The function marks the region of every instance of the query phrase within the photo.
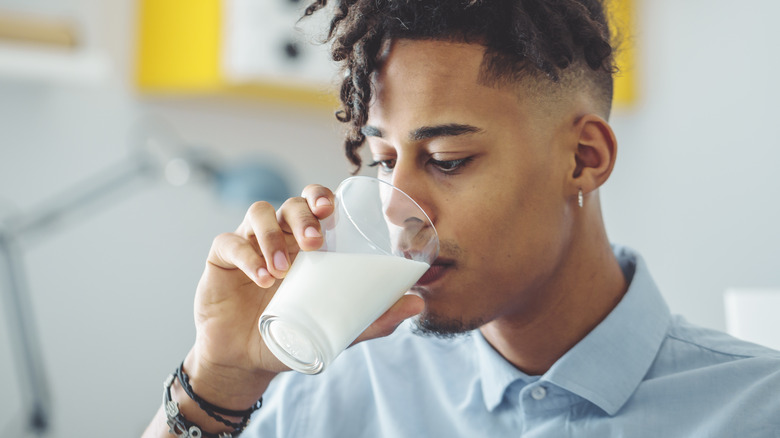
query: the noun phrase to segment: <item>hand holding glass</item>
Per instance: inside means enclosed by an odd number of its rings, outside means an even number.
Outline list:
[[[271,351],[282,363],[299,372],[313,374],[321,372],[373,322],[394,304],[428,269],[438,255],[439,241],[433,224],[419,205],[401,190],[376,178],[358,176],[349,178],[342,182],[335,192],[334,213],[321,222],[325,242],[321,250],[298,253],[287,275],[260,318],[259,327],[263,340]]]

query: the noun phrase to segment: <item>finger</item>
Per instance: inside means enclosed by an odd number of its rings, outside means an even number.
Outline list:
[[[253,246],[259,254],[262,254],[253,229],[245,219],[233,233],[247,238],[249,243],[253,245]],[[284,234],[286,244],[287,252],[291,259],[294,259],[295,255],[299,252],[300,248],[294,236],[282,227]]]
[[[424,301],[419,296],[407,294],[400,299],[357,338],[352,345],[367,340],[387,336],[394,332],[397,327],[405,320],[422,312],[424,308]]]
[[[281,228],[286,232],[292,233],[300,249],[307,250],[315,250],[321,247],[324,241],[319,220],[310,209],[310,205],[307,200],[302,197],[295,197],[287,200],[282,206],[277,213],[277,220]]]
[[[262,201],[253,203],[245,217],[245,229],[247,240],[255,239],[261,254],[265,261],[268,272],[276,278],[283,279],[290,266],[290,261],[285,234],[279,223],[273,206],[267,202]]]
[[[217,267],[228,270],[237,269],[241,270],[245,275],[261,287],[266,288],[273,286],[275,280],[267,270],[265,261],[257,251],[255,247],[246,239],[235,234],[229,233],[223,233],[214,238],[207,262]]]
[[[307,200],[310,209],[319,219],[323,219],[333,213],[334,199],[335,197],[332,191],[326,187],[317,184],[313,184],[305,187],[302,192],[302,197]]]

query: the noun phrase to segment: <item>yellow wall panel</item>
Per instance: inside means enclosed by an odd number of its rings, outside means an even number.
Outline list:
[[[619,71],[615,77],[614,92],[614,106],[630,106],[637,101],[638,93],[635,38],[636,32],[636,9],[635,0],[608,0],[607,4],[612,34],[618,43],[618,49],[616,60]]]
[[[138,32],[137,82],[141,90],[146,92],[187,93],[219,92],[234,96],[242,95],[333,107],[338,103],[334,95],[324,97],[322,91],[303,87],[277,86],[268,83],[237,87],[233,84],[227,83],[222,72],[222,0],[139,0]],[[606,0],[613,32],[620,44],[616,60],[620,72],[616,75],[614,100],[615,106],[628,106],[637,100],[637,88],[635,66],[635,50],[633,44],[635,0]]]
[[[223,0],[138,0],[136,82],[142,92],[154,94],[174,94],[182,96],[218,96],[256,99],[333,109],[340,105],[336,93],[325,90],[319,84],[297,85],[260,80],[238,84],[229,80],[223,69],[223,54],[225,47],[223,23],[227,13],[224,9],[228,3]],[[294,23],[291,19],[290,31]]]
[[[139,86],[144,90],[163,90],[168,92],[185,91],[204,91],[215,90],[224,85],[220,71],[221,33],[221,0],[139,0],[138,60],[137,77]]]

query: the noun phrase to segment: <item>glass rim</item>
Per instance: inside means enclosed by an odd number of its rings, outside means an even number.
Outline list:
[[[429,264],[430,266],[438,258],[440,247],[440,242],[438,233],[432,221],[426,212],[412,197],[402,190],[391,183],[375,177],[360,175],[354,175],[343,180],[335,190],[334,195],[342,191],[346,186],[359,180],[369,181],[376,183],[383,184],[403,195],[408,200],[420,211],[433,231],[436,242],[435,252]],[[399,255],[390,253],[383,248],[372,239],[365,234],[345,206],[344,211],[349,220],[363,237],[375,247],[384,253],[396,257]]]

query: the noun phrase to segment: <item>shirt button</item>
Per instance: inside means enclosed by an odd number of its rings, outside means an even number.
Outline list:
[[[547,392],[545,388],[541,386],[537,386],[532,389],[531,393],[531,397],[535,400],[539,401],[545,398]]]

